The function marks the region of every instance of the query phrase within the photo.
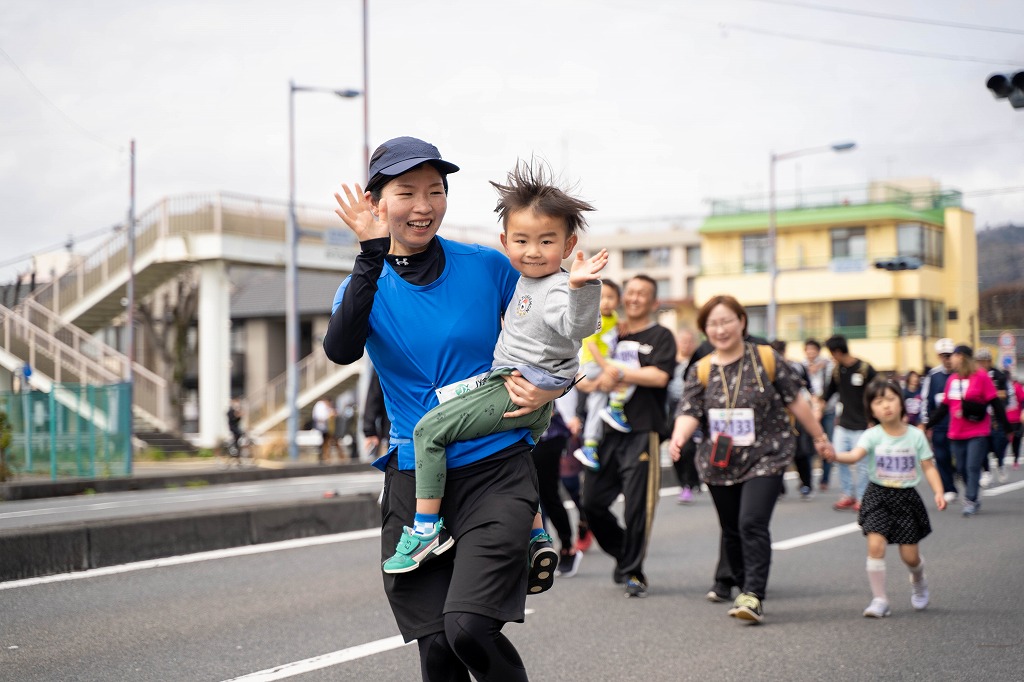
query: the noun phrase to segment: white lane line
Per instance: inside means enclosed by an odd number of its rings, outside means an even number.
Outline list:
[[[399,648],[407,645],[400,634],[392,637],[370,642],[345,649],[295,662],[283,664],[278,666],[228,680],[227,682],[269,682],[280,680],[348,662],[353,660]]]
[[[379,537],[381,532],[379,528],[254,545],[250,545],[149,560],[70,573],[0,582],[0,591],[9,589],[113,575],[141,570],[174,566],[207,561],[322,545]]]
[[[994,488],[986,489],[982,491],[982,495],[987,497],[996,496],[1009,492],[1015,491],[1024,488],[1024,480],[1017,482],[998,486]]]
[[[374,641],[299,661],[284,664],[231,679],[224,682],[271,682],[284,679],[395,649],[405,646],[414,642],[405,643],[401,635]],[[525,609],[526,616],[534,613],[534,609]]]
[[[860,526],[856,523],[849,523],[840,526],[781,541],[773,542],[772,549],[781,551],[800,547],[828,540],[848,534],[861,531]]]

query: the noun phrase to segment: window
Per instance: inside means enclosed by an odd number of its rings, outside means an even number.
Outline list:
[[[233,321],[231,325],[230,334],[230,348],[232,353],[245,354],[247,347],[247,329],[244,321]]]
[[[688,246],[686,249],[686,261],[688,266],[695,268],[701,268],[701,250],[700,246]]]
[[[762,336],[767,336],[767,306],[750,306],[745,308],[747,315],[747,333],[751,335]]]
[[[656,296],[657,300],[664,301],[672,298],[671,293],[671,283],[669,279],[656,279]]]
[[[631,249],[623,251],[623,267],[627,269],[638,270],[644,270],[656,268],[667,268],[670,264],[670,248],[666,247],[659,247],[650,249]]]
[[[695,294],[696,278],[691,276],[686,278],[685,284],[686,286],[685,297],[693,298]]]
[[[897,226],[897,235],[898,257],[914,257],[920,259],[923,264],[936,267],[944,267],[943,231],[936,227],[917,223],[905,223]]]
[[[867,250],[865,228],[861,227],[853,228],[835,228],[831,229],[832,252],[833,260],[843,261],[862,262],[866,261]]]
[[[770,242],[767,234],[758,234],[754,235],[743,235],[742,239],[743,257],[743,270],[745,273],[756,272],[765,272],[769,270],[770,264]]]
[[[900,317],[899,334],[903,336],[920,335],[922,330],[920,310],[920,300],[910,299],[900,299],[899,304]]]
[[[865,300],[859,301],[838,301],[833,303],[833,319],[834,333],[842,335],[850,339],[860,339],[867,338],[867,321],[866,316],[867,304]]]

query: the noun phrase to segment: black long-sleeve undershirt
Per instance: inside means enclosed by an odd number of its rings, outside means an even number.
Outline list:
[[[323,344],[327,357],[337,364],[345,365],[353,363],[362,357],[369,332],[369,319],[378,287],[377,282],[382,272],[386,258],[404,280],[415,285],[426,285],[436,280],[443,273],[445,262],[444,251],[437,239],[432,239],[425,250],[421,253],[410,256],[389,256],[390,236],[360,242],[361,250],[355,260],[350,280],[338,308],[332,313]]]

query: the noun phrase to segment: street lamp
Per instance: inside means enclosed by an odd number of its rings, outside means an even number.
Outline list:
[[[770,279],[769,298],[767,314],[767,333],[769,340],[775,340],[777,335],[777,319],[776,283],[778,274],[777,253],[777,238],[775,184],[776,165],[777,161],[808,155],[827,152],[839,152],[854,149],[856,142],[843,142],[782,153],[772,152],[770,156],[769,197],[769,267]]]
[[[298,429],[298,376],[297,372],[299,328],[298,311],[297,262],[298,226],[295,211],[295,145],[294,104],[296,92],[317,92],[331,94],[348,99],[362,96],[363,92],[352,89],[338,89],[296,85],[294,81],[289,81],[289,193],[287,221],[286,276],[285,288],[286,344],[286,400],[288,404],[287,434],[289,458],[294,461],[298,459],[297,433]]]

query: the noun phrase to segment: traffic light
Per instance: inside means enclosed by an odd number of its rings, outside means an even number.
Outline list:
[[[1004,74],[1000,73],[992,74],[986,82],[986,86],[993,94],[996,99],[1008,98],[1011,105],[1016,109],[1024,108],[1024,71],[1019,71],[1013,74]]]
[[[911,270],[916,270],[922,267],[922,262],[919,258],[910,256],[911,257],[898,257],[887,259],[879,259],[875,261],[875,268],[892,271]]]

